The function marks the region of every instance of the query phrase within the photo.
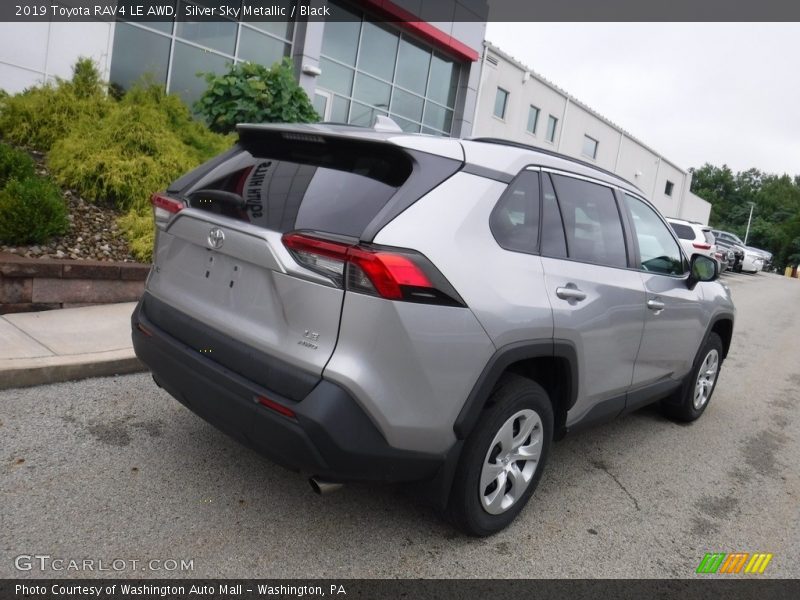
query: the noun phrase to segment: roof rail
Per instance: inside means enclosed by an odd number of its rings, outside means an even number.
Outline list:
[[[641,188],[632,182],[615,173],[588,162],[551,150],[538,147],[502,138],[488,137],[477,137],[468,139],[471,141],[502,145],[538,152],[550,156],[562,159],[588,167],[615,178],[641,191]]]

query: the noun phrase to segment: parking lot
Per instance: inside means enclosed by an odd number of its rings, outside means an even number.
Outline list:
[[[305,478],[267,462],[185,410],[143,374],[5,391],[0,396],[0,577],[122,576],[265,577],[691,577],[706,552],[771,552],[774,556],[764,577],[796,577],[800,571],[800,396],[800,281],[762,273],[755,275],[726,274],[738,310],[732,348],[707,414],[693,425],[676,425],[652,407],[557,442],[541,483],[529,506],[510,528],[488,539],[470,539],[456,533],[402,487],[351,485],[325,498],[313,494]],[[16,570],[15,556],[43,555],[70,560],[126,560],[124,570],[96,572]],[[151,560],[192,560],[193,570],[146,571],[141,566]]]

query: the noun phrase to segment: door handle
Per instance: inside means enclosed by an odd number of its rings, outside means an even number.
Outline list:
[[[655,299],[647,300],[646,304],[648,308],[657,312],[662,311],[665,307],[665,303]]]
[[[576,287],[574,287],[574,284],[569,284],[565,287],[560,287],[556,288],[556,294],[559,298],[567,300],[572,300],[581,301],[586,298],[586,293],[580,290]],[[573,285],[573,287],[569,286]]]

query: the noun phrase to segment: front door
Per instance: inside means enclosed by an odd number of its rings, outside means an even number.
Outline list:
[[[630,215],[637,242],[640,274],[646,293],[646,311],[644,332],[634,371],[633,387],[641,387],[681,379],[691,368],[705,331],[706,318],[703,313],[702,294],[702,283],[690,290],[687,286],[688,262],[682,253],[678,242],[665,222],[650,206],[638,198],[625,193],[624,200]]]

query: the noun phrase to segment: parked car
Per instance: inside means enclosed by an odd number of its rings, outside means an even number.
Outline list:
[[[772,262],[773,254],[765,250],[760,249],[749,246],[745,248],[756,254],[761,257],[762,261],[762,269],[766,270],[772,267]]]
[[[760,252],[756,252],[751,249],[746,247],[744,250],[744,257],[741,270],[748,273],[757,273],[763,269],[764,258]]]
[[[729,237],[721,235],[723,232],[712,229],[712,234],[714,235],[716,244],[719,249],[727,250],[734,253],[734,260],[730,269],[736,272],[741,272],[745,254],[745,247],[741,244],[735,242]]]
[[[278,462],[310,476],[318,492],[348,481],[426,482],[428,496],[463,532],[487,536],[510,524],[527,503],[541,478],[554,438],[660,400],[665,413],[684,422],[699,418],[707,408],[731,342],[735,312],[729,292],[717,279],[717,262],[702,254],[686,259],[670,226],[636,186],[613,174],[568,157],[527,146],[490,139],[460,140],[347,126],[319,125],[239,125],[237,146],[152,196],[158,241],[145,292],[132,317],[133,347],[159,386],[211,424]]]
[[[736,263],[736,256],[733,250],[729,248],[727,249],[717,245],[717,253],[720,258],[719,260],[724,263],[723,272],[728,270],[733,269]]]
[[[694,254],[702,254],[710,257],[714,259],[718,262],[720,272],[724,271],[727,266],[727,253],[718,252],[714,237],[710,227],[698,223],[676,218],[667,218],[667,221],[677,236],[682,247],[687,257],[691,257]]]

